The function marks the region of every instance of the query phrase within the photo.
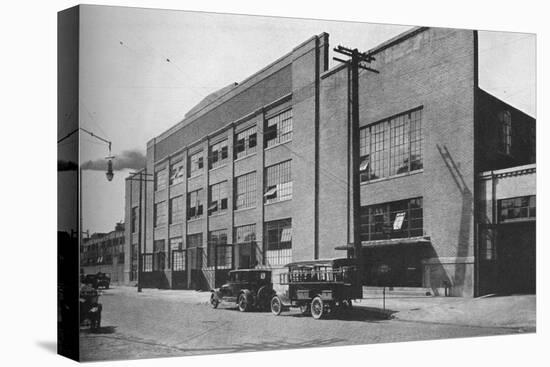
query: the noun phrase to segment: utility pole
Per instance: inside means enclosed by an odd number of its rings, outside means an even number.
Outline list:
[[[352,175],[352,190],[353,224],[353,240],[354,256],[358,261],[362,274],[363,270],[361,253],[362,247],[360,237],[360,177],[359,173],[360,167],[359,108],[359,68],[376,73],[380,72],[364,65],[363,63],[369,63],[375,59],[372,55],[363,52],[359,52],[357,48],[353,49],[341,46],[339,46],[333,50],[338,53],[349,57],[351,59],[345,60],[334,57],[334,60],[347,64],[351,71],[351,97],[348,97],[348,106],[351,105],[351,119],[350,124],[352,157],[351,161]]]

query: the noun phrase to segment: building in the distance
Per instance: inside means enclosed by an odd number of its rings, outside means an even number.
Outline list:
[[[345,257],[352,247],[354,228],[353,175],[360,175],[360,236],[362,244],[363,283],[370,287],[388,283],[396,287],[425,288],[432,293],[471,296],[502,289],[500,276],[510,273],[518,264],[504,259],[511,255],[523,256],[521,268],[534,269],[534,251],[534,199],[507,202],[509,195],[534,195],[534,189],[526,193],[502,190],[502,196],[490,197],[488,178],[501,180],[501,172],[513,171],[515,166],[529,165],[528,173],[534,172],[535,152],[535,120],[478,88],[478,60],[477,31],[420,27],[404,33],[368,51],[376,60],[369,65],[380,73],[362,71],[359,76],[360,157],[353,157],[350,141],[350,70],[344,63],[328,70],[329,36],[325,33],[311,38],[245,80],[214,93],[186,114],[182,121],[147,143],[147,171],[153,182],[143,181],[140,204],[139,181],[126,181],[127,252],[136,255],[138,242],[142,244],[143,264],[141,279],[143,287],[210,288],[224,281],[228,269],[258,267],[277,269],[292,260]],[[516,206],[521,213],[513,219],[530,221],[520,229],[529,232],[523,246],[530,249],[518,255],[512,246],[503,246],[499,256],[487,257],[499,241],[487,242],[487,229],[508,221]],[[137,261],[126,268],[127,282],[136,280]],[[498,205],[494,215],[487,219],[487,205]],[[359,172],[353,172],[353,159],[360,159]],[[517,290],[532,290],[531,283]]]
[[[81,254],[80,259],[80,265],[81,271],[85,274],[95,274],[99,272],[109,274],[111,279],[111,284],[125,284],[124,274],[125,254],[125,236],[124,223],[117,223],[114,230],[108,233],[95,233],[87,238],[83,238],[83,243],[80,250]]]

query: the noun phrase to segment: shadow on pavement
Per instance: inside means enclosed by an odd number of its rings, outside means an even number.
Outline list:
[[[37,341],[36,344],[40,347],[47,351],[52,353],[57,354],[57,342],[55,341]]]

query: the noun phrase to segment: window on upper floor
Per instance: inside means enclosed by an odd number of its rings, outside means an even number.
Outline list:
[[[183,200],[183,196],[178,196],[170,199],[169,204],[169,224],[182,223],[184,219],[184,209],[183,204],[184,204]]]
[[[235,197],[234,209],[236,210],[245,208],[249,208],[255,206],[256,202],[256,172],[252,172],[235,178],[235,192],[234,199]]]
[[[159,191],[164,189],[166,188],[167,180],[167,171],[165,167],[164,169],[156,170],[154,177],[154,187],[155,191]]]
[[[420,108],[396,116],[361,128],[360,133],[360,181],[364,182],[412,172],[423,168],[422,133],[422,109]]]
[[[166,201],[161,201],[163,202],[155,203],[154,206],[154,227],[156,227],[161,226],[166,224],[166,213],[167,215]]]
[[[291,162],[290,160],[265,168],[264,189],[264,203],[267,204],[290,199],[292,198],[293,185],[291,171]]]
[[[507,222],[511,222],[531,220],[535,220],[536,216],[536,198],[535,194],[530,196],[526,196],[504,199],[498,200],[498,219],[500,223]]]
[[[418,237],[423,235],[423,213],[422,198],[409,199],[361,207],[360,218],[360,236],[362,241],[368,241],[395,238],[399,238]]]
[[[269,118],[266,120],[264,128],[264,148],[266,148],[285,142],[292,140],[293,121],[292,116],[292,110],[290,109]]]
[[[256,152],[257,140],[257,136],[256,125],[251,127],[237,133],[235,137],[235,159],[237,159],[251,154]]]
[[[227,180],[219,183],[209,186],[209,196],[208,215],[210,215],[221,212],[225,211],[227,209],[228,205]]]
[[[512,120],[510,111],[505,110],[498,113],[498,119],[499,124],[498,131],[498,148],[499,152],[507,155],[511,155],[512,137]]]
[[[183,159],[181,159],[174,162],[171,162],[170,167],[170,172],[169,183],[170,185],[174,185],[180,183],[185,179],[184,172],[184,164]]]
[[[224,164],[228,157],[228,140],[226,139],[222,141],[212,145],[209,148],[209,169],[215,168],[220,166]]]
[[[189,159],[188,166],[188,177],[192,177],[202,173],[202,171],[204,166],[204,162],[203,153],[204,152],[200,151],[198,152],[193,154],[189,156],[188,161]]]
[[[188,193],[187,201],[187,218],[188,220],[202,217],[203,211],[203,199],[204,201],[203,195],[204,189],[199,189]]]

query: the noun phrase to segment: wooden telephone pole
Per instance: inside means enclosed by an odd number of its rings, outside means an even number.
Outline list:
[[[360,167],[359,108],[359,68],[376,73],[380,72],[364,65],[364,63],[368,64],[376,59],[372,55],[363,52],[359,52],[357,48],[351,49],[343,46],[339,46],[333,50],[338,53],[349,57],[349,59],[345,60],[334,57],[334,60],[347,64],[351,70],[351,96],[348,97],[348,102],[351,107],[351,119],[350,124],[352,157],[351,162],[352,176],[353,235],[354,257],[359,260],[359,264],[362,264],[361,257],[361,251],[362,247],[360,237],[360,177],[359,173]]]

